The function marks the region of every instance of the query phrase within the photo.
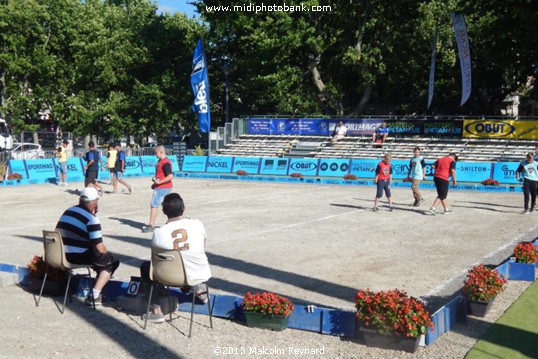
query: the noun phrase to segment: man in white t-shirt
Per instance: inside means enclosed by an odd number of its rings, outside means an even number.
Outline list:
[[[212,277],[205,249],[205,245],[207,238],[204,226],[201,221],[194,219],[183,217],[185,206],[183,200],[179,194],[175,193],[170,193],[164,197],[162,205],[164,214],[168,217],[167,223],[163,226],[154,230],[152,243],[152,247],[154,247],[170,250],[174,250],[174,241],[178,240],[178,245],[181,256],[183,260],[188,282],[190,283],[201,282],[205,282]],[[148,317],[148,321],[156,323],[160,323],[164,322],[164,316],[159,305],[159,293],[163,291],[159,289],[152,299],[152,310]],[[143,282],[152,284],[149,278],[150,262],[146,261],[140,267]],[[193,291],[202,302],[206,303],[208,299],[206,294],[198,295],[197,293],[205,292],[205,284],[202,283],[197,285],[193,286]]]

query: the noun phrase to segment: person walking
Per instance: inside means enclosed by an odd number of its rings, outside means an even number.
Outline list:
[[[69,143],[65,138],[62,142],[61,146],[58,147],[56,155],[58,159],[59,171],[59,177],[58,186],[68,186],[67,179],[67,173],[68,169],[67,162],[67,154],[66,149]]]
[[[113,193],[117,193],[118,182],[127,188],[130,194],[134,193],[133,192],[133,186],[127,183],[123,178],[123,174],[125,170],[125,166],[126,156],[124,152],[121,147],[121,143],[117,142],[115,146],[117,154],[116,153],[116,158],[114,170],[113,183]]]
[[[434,169],[434,181],[437,191],[437,196],[429,211],[432,215],[437,215],[436,207],[441,203],[444,209],[443,214],[448,215],[453,213],[452,209],[449,208],[447,198],[449,187],[449,178],[452,178],[453,185],[456,186],[456,174],[455,167],[457,159],[457,155],[454,153],[450,153],[449,155],[438,159],[433,165]]]
[[[373,211],[376,212],[378,211],[378,201],[382,196],[384,191],[388,201],[389,205],[389,210],[392,211],[394,210],[392,203],[390,185],[392,181],[392,177],[391,154],[385,154],[382,161],[377,165],[376,170],[376,174],[373,182],[377,185],[377,189],[376,196],[374,202]]]
[[[526,160],[522,161],[518,167],[516,171],[516,179],[523,182],[524,204],[524,210],[523,214],[528,214],[534,212],[535,207],[536,203],[537,192],[538,176],[538,163],[534,159],[535,153],[529,152],[526,156]],[[529,196],[530,198],[530,210],[529,207]]]
[[[411,189],[415,200],[413,206],[417,207],[421,205],[424,201],[424,199],[421,195],[419,188],[420,183],[422,180],[426,180],[425,169],[426,165],[424,159],[421,155],[421,150],[418,146],[414,148],[414,157],[410,161],[409,166],[408,177],[408,181],[412,183]]]
[[[113,185],[114,183],[115,173],[114,173],[116,162],[117,155],[117,151],[114,146],[113,144],[110,144],[107,153],[107,158],[106,162],[107,170],[108,171],[110,176],[110,180],[109,185]]]
[[[96,149],[95,151],[95,145],[93,141],[89,141],[88,145],[90,150],[85,154],[85,159],[87,163],[84,167],[85,175],[85,187],[96,187],[102,195],[104,189],[97,183],[98,173],[102,162],[100,154]]]
[[[173,178],[172,165],[170,161],[166,156],[166,148],[162,145],[158,145],[154,151],[155,155],[158,159],[155,169],[155,175],[152,179],[152,185],[151,187],[154,191],[150,203],[150,216],[148,224],[142,227],[142,232],[146,233],[154,231],[156,218],[158,213],[158,209],[166,195],[172,191],[173,184],[172,182]]]
[[[92,291],[85,300],[85,304],[92,305],[92,293],[96,306],[102,305],[102,298],[101,291],[108,282],[119,265],[119,260],[114,257],[106,248],[103,242],[102,235],[102,230],[100,222],[96,215],[98,211],[98,202],[100,197],[96,189],[88,186],[81,191],[78,205],[69,208],[63,213],[58,222],[55,230],[59,232],[63,239],[66,258],[70,263],[92,265],[92,267],[97,273],[97,279]]]

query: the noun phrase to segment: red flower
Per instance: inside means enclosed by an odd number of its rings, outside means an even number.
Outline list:
[[[292,313],[294,306],[290,300],[282,296],[272,293],[265,292],[252,294],[248,291],[244,296],[241,305],[244,311],[264,314],[283,317],[288,317]]]
[[[54,281],[58,281],[60,282],[66,280],[69,272],[56,269],[50,266],[44,261],[42,256],[35,255],[32,260],[27,266],[30,272],[30,276],[37,279],[43,279],[47,272],[47,279]]]
[[[534,246],[534,244],[529,242],[525,243],[526,242],[521,242],[516,245],[513,253],[516,259],[516,262],[533,264],[538,261],[538,248]]]
[[[387,291],[375,292],[367,290],[359,290],[355,297],[357,311],[356,318],[361,321],[365,327],[372,327],[382,333],[392,333],[408,337],[417,337],[425,333],[428,327],[433,331],[433,323],[428,312],[424,307],[424,304],[418,299],[407,295],[405,291],[396,289]]]
[[[464,283],[463,291],[467,298],[474,301],[491,301],[497,295],[504,290],[504,286],[507,280],[495,270],[487,268],[482,264],[474,267],[468,271],[468,276]]]

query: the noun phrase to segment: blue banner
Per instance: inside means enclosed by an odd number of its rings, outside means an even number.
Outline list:
[[[375,178],[375,171],[379,160],[369,159],[352,159],[351,163],[350,174],[353,174],[360,178]]]
[[[183,172],[205,172],[207,163],[207,157],[205,156],[184,156],[183,158],[182,169]]]
[[[26,166],[25,160],[9,160],[8,164],[9,168],[9,172],[10,174],[14,174],[16,173],[21,175],[22,179],[26,180],[29,179],[29,175]]]
[[[257,158],[251,157],[236,157],[234,161],[232,172],[237,172],[238,170],[242,170],[248,173],[249,174],[258,174],[259,172],[260,158],[256,157]]]
[[[392,178],[395,179],[403,179],[408,177],[409,167],[409,160],[392,160],[391,162],[392,172],[393,170]],[[374,171],[374,177],[375,175],[375,169]],[[379,160],[378,163],[380,162]]]
[[[53,159],[34,159],[36,160],[27,161],[26,166],[28,173],[29,179],[45,182],[55,182],[57,175],[55,164]]]
[[[82,162],[82,157],[69,157],[68,160],[67,164],[68,168],[67,175],[67,183],[72,182],[83,181],[85,176],[84,177],[84,172],[83,168],[84,166]]]
[[[202,40],[199,39],[193,55],[193,64],[191,76],[191,84],[195,99],[191,109],[197,114],[198,120],[199,132],[206,133],[210,131],[210,106],[209,85],[206,61]]]
[[[170,155],[168,156],[167,156],[170,161],[172,165],[172,170],[173,172],[177,172],[179,171],[179,167],[178,162],[177,155]]]
[[[139,156],[128,156],[125,160],[125,168],[124,175],[127,177],[139,176],[142,175],[142,165],[141,160]]]
[[[234,157],[233,157],[210,156],[212,157],[208,157],[207,162],[207,172],[227,173],[231,173]]]
[[[492,174],[492,163],[474,162],[457,162],[456,167],[456,177],[458,182],[474,182],[479,183],[489,178],[491,178]]]
[[[296,173],[300,173],[306,176],[316,176],[318,172],[319,164],[319,159],[311,158],[292,158],[290,162],[288,174]]]
[[[492,179],[499,181],[501,183],[513,184],[520,183],[516,179],[516,174],[515,176],[516,171],[519,166],[520,162],[499,162],[493,164],[493,172]]]
[[[157,157],[153,156],[141,156],[142,173],[145,175],[154,176],[155,174],[155,167],[158,161]],[[205,171],[205,166],[204,169]]]
[[[276,158],[270,157],[272,158],[262,158],[260,169],[260,174],[269,175],[281,175],[283,176],[288,174],[288,170],[289,160],[288,158]]]
[[[350,168],[350,159],[324,159],[326,158],[320,160],[319,167],[318,176],[337,177],[342,177],[348,173]]]

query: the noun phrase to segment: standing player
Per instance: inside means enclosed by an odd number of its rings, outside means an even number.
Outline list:
[[[110,176],[110,180],[109,185],[113,185],[114,183],[115,173],[114,173],[117,155],[117,151],[114,146],[114,145],[110,144],[107,153],[107,161],[106,159],[107,171],[109,172]]]
[[[441,203],[444,209],[443,214],[451,214],[454,212],[448,206],[447,196],[449,188],[449,179],[451,176],[454,187],[456,184],[456,177],[455,166],[457,159],[457,155],[454,153],[450,153],[449,155],[438,159],[433,165],[435,169],[434,176],[434,181],[438,195],[429,211],[432,215],[437,215],[436,208]]]
[[[523,181],[524,203],[524,210],[523,214],[528,214],[533,212],[535,208],[536,202],[537,193],[538,175],[538,168],[537,163],[534,159],[534,154],[530,151],[526,156],[526,160],[521,162],[519,166],[516,171],[516,179],[519,181]],[[530,211],[529,208],[529,193],[531,202],[530,205]],[[521,178],[521,174],[523,174],[523,178]]]
[[[376,174],[374,182],[377,186],[377,191],[376,196],[374,202],[373,211],[376,212],[378,211],[378,201],[382,196],[384,190],[389,204],[389,210],[393,211],[394,208],[392,204],[390,186],[392,180],[391,154],[385,154],[382,161],[377,165],[376,170]]]
[[[155,223],[159,207],[163,201],[164,197],[172,191],[172,180],[173,178],[172,165],[170,161],[166,156],[166,148],[162,145],[160,145],[155,148],[155,155],[158,159],[155,170],[155,177],[152,178],[153,183],[151,187],[154,191],[150,203],[150,216],[148,224],[142,227],[142,232],[146,233],[153,232],[155,228]]]
[[[85,159],[87,163],[84,168],[85,172],[85,187],[94,187],[98,189],[101,196],[103,192],[103,189],[97,182],[98,175],[101,159],[100,153],[95,149],[95,145],[93,141],[88,142],[89,150],[85,155]]]
[[[419,185],[422,180],[426,180],[425,169],[426,164],[421,154],[421,150],[418,146],[414,148],[414,157],[410,161],[408,175],[408,179],[412,184],[412,191],[415,201],[413,206],[417,207],[424,202],[424,198],[422,197],[419,189]]]
[[[67,162],[67,156],[66,149],[69,143],[68,141],[64,139],[60,147],[58,147],[56,156],[58,157],[58,163],[60,170],[58,185],[59,186],[68,186],[67,179],[67,169],[68,171]]]
[[[121,148],[121,143],[117,142],[115,147],[117,152],[114,170],[113,183],[113,193],[117,193],[118,182],[127,188],[131,195],[133,191],[133,186],[128,184],[123,178],[123,173],[125,170],[125,163],[126,157],[124,152]]]

